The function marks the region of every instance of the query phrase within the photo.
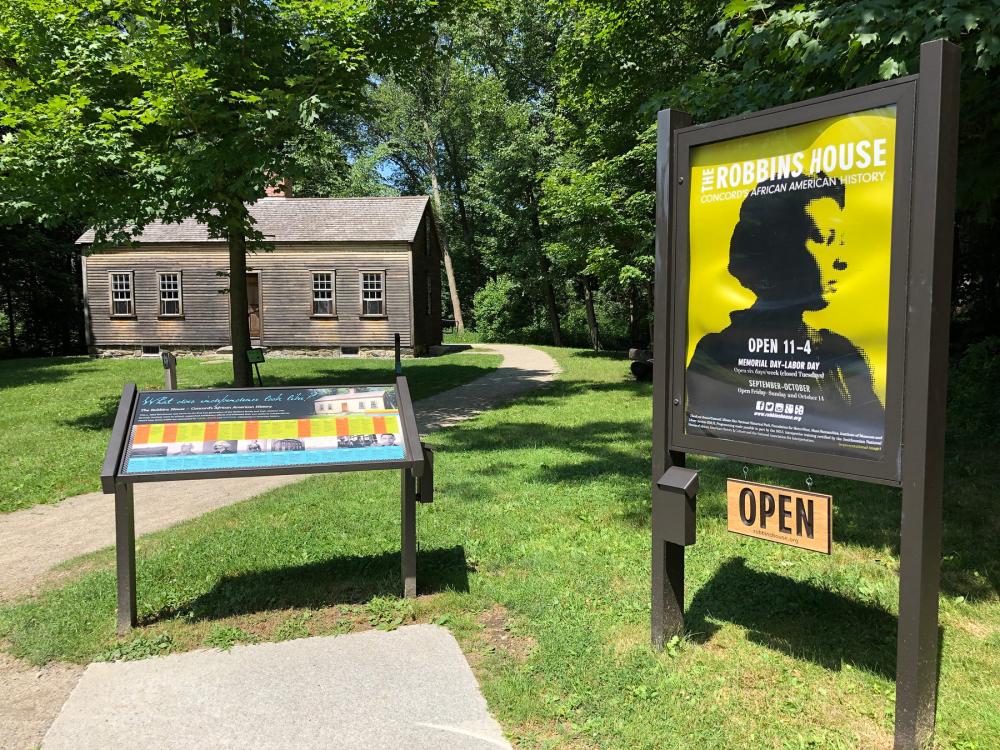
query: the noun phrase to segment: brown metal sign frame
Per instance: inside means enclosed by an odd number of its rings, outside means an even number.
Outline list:
[[[659,112],[658,128],[653,416],[652,561],[652,643],[661,649],[666,638],[683,634],[684,548],[694,542],[698,473],[684,468],[686,453],[698,453],[899,487],[902,491],[895,745],[900,750],[921,748],[933,734],[938,678],[938,602],[946,388],[957,151],[960,52],[958,46],[941,40],[922,44],[918,75],[695,127],[689,114],[673,110]],[[878,460],[684,434],[684,371],[687,337],[688,181],[691,147],[893,104],[897,113],[890,283],[889,347],[884,451]]]
[[[403,595],[409,598],[416,597],[416,502],[430,503],[433,497],[433,450],[421,441],[406,377],[400,374],[395,379],[398,412],[404,439],[404,457],[398,460],[378,461],[360,461],[307,465],[164,472],[153,474],[127,473],[123,470],[132,421],[140,393],[134,384],[125,384],[119,404],[101,473],[102,492],[115,495],[117,586],[117,627],[119,634],[126,634],[137,622],[134,510],[134,484],[144,482],[307,474],[398,469],[401,474],[401,569]],[[282,388],[254,388],[245,390],[286,390]],[[156,391],[160,394],[171,391]]]
[[[898,158],[895,164],[892,222],[891,269],[888,338],[889,352],[885,442],[880,460],[838,456],[822,452],[758,444],[746,440],[688,435],[684,428],[689,263],[689,212],[684,209],[690,200],[691,180],[677,181],[672,190],[673,207],[671,277],[678,281],[672,288],[670,382],[673,386],[668,406],[670,411],[669,450],[720,456],[755,463],[900,486],[900,459],[902,423],[903,356],[906,310],[905,284],[909,243],[910,159]],[[874,86],[712,124],[681,129],[676,132],[676,152],[679,177],[690,175],[690,152],[693,147],[890,105],[896,106],[897,154],[912,154],[916,76]]]

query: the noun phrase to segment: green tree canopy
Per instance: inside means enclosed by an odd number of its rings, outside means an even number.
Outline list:
[[[734,0],[725,5],[711,37],[719,44],[711,65],[686,80],[680,88],[657,98],[657,105],[684,107],[703,120],[777,105],[918,72],[920,43],[945,38],[962,47],[962,69],[955,268],[953,291],[953,341],[960,345],[995,332],[1000,314],[1000,255],[994,250],[1000,225],[1000,186],[995,177],[995,166],[1000,160],[1000,142],[995,135],[1000,127],[1000,16],[996,2],[989,0],[965,0],[897,2],[890,0],[859,0],[849,3]]]
[[[194,215],[213,235],[228,238],[230,257],[230,307],[235,382],[249,385],[245,274],[247,252],[263,243],[245,206],[264,196],[265,186],[295,175],[302,162],[289,145],[334,116],[362,110],[370,77],[404,67],[417,54],[444,7],[432,0],[179,0],[11,0],[0,8],[0,126],[6,130],[0,142],[0,215],[16,220],[28,218],[51,224],[79,216],[95,229],[98,243],[122,243],[152,220],[178,221]]]

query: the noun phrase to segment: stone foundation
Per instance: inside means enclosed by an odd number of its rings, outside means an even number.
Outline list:
[[[267,357],[275,359],[316,357],[323,358],[358,358],[391,359],[395,357],[393,347],[273,347],[263,347]],[[168,351],[179,358],[231,356],[231,347],[217,347],[160,346],[156,351],[143,352],[143,347],[92,347],[88,348],[92,357],[105,358],[159,357],[159,351]],[[411,358],[427,354],[423,347],[401,347],[402,358]],[[350,350],[346,354],[343,349]]]

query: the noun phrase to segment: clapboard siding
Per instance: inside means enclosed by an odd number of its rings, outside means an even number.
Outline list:
[[[278,244],[274,251],[252,254],[247,265],[260,273],[262,346],[276,347],[392,346],[394,333],[400,333],[402,346],[411,346],[410,277],[410,246],[406,243]],[[215,274],[228,268],[227,250],[215,242],[186,245],[159,245],[99,252],[86,259],[87,303],[93,347],[165,346],[221,346],[229,344],[228,296],[222,293],[228,280]],[[373,320],[360,318],[360,271],[381,270],[386,272],[386,319]],[[110,317],[109,272],[133,271],[136,319],[114,319]],[[181,271],[184,320],[158,320],[159,305],[157,272]],[[336,271],[336,319],[311,319],[312,275],[311,271]]]

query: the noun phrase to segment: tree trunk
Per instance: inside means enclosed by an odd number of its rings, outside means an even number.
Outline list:
[[[71,253],[70,258],[73,283],[73,297],[74,309],[71,338],[75,340],[74,351],[86,351],[86,323],[83,311],[82,268],[81,256],[75,253]]]
[[[551,280],[551,265],[547,257],[543,253],[542,260],[542,270],[544,277],[543,282],[547,312],[552,334],[554,346],[562,347],[560,320],[558,308],[556,302],[554,289]]]
[[[593,350],[598,351],[600,347],[598,325],[594,305],[593,293],[590,286],[589,280],[584,279],[583,283],[586,308],[586,316]]]
[[[231,341],[233,365],[233,381],[235,387],[248,387],[253,385],[251,369],[247,356],[250,344],[248,297],[246,282],[247,261],[246,232],[248,213],[242,199],[232,199],[224,193],[220,193],[225,205],[222,217],[225,223],[229,257],[229,288]],[[232,6],[223,3],[218,23],[221,38],[232,36],[234,27]],[[231,114],[238,119],[240,114],[230,105]]]
[[[467,207],[464,198],[466,192],[464,180],[460,174],[457,160],[447,139],[442,136],[442,144],[451,164],[452,184],[456,206],[463,238],[467,252],[474,252],[474,230],[468,215]]]
[[[648,309],[650,313],[648,316],[649,348],[652,351],[654,340],[654,321],[655,315],[651,313],[655,310],[655,287],[651,282],[648,286]]]
[[[439,224],[440,231],[438,232],[444,264],[452,308],[456,323],[456,329],[459,334],[464,333],[464,324],[452,262],[448,247],[447,238]],[[432,187],[432,198],[439,223],[443,218],[440,193],[436,162],[436,158],[433,140],[430,137],[431,132],[429,124],[424,121],[424,127],[428,137],[427,141],[428,159],[427,165]]]
[[[9,333],[9,341],[10,351],[14,353],[17,349],[16,336],[16,323],[15,321],[13,295],[9,286],[6,290],[7,314]]]
[[[37,315],[37,307],[35,290],[39,288],[39,283],[33,267],[30,267],[30,278],[25,279],[25,287],[27,291],[25,318],[22,338],[25,345],[25,351],[31,353],[38,349],[38,339],[36,319]]]
[[[459,334],[464,333],[464,322],[458,294],[452,260],[448,248],[447,242],[442,232],[438,234],[441,242],[442,255],[444,260],[446,276],[449,289],[449,293],[456,324],[456,329]]]
[[[228,242],[230,266],[229,275],[230,320],[233,366],[233,381],[235,387],[247,387],[252,385],[250,365],[247,358],[247,352],[250,347],[250,336],[248,310],[248,295],[246,283],[247,259],[246,240],[244,234],[244,226],[242,220],[236,219],[229,224]]]
[[[554,346],[562,347],[559,311],[556,303],[555,294],[551,279],[551,265],[543,247],[538,205],[533,187],[529,187],[528,194],[528,199],[531,210],[531,228],[532,240],[540,259],[540,266],[543,278],[542,282],[544,290],[547,314],[552,334]]]
[[[630,285],[628,289],[627,302],[628,300],[629,328],[629,345],[636,348],[640,347],[639,334],[638,304],[636,292],[634,286]]]

